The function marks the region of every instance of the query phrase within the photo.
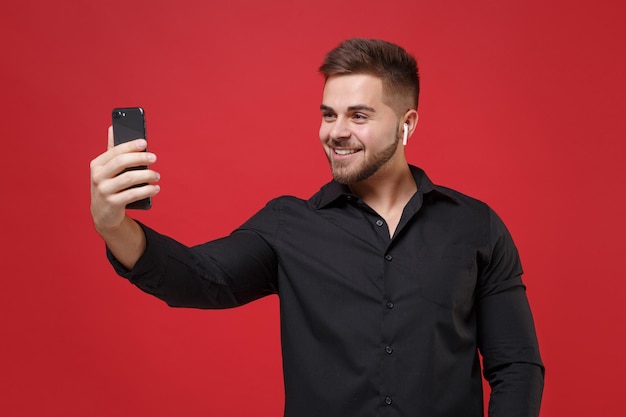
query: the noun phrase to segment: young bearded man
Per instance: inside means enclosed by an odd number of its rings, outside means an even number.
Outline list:
[[[91,162],[92,211],[95,227],[107,243],[108,255],[117,272],[142,289],[176,307],[221,308],[238,306],[270,294],[279,294],[285,392],[285,416],[290,417],[402,416],[475,417],[484,415],[479,351],[483,358],[483,372],[492,389],[488,415],[495,417],[539,415],[544,373],[524,285],[518,253],[503,223],[487,205],[450,189],[433,184],[422,170],[406,163],[404,147],[416,128],[419,82],[416,61],[399,46],[380,40],[350,39],[328,53],[319,71],[325,76],[319,137],[330,164],[334,179],[308,200],[284,196],[273,200],[228,237],[190,248],[131,219],[124,212],[127,203],[157,194],[159,174],[150,169],[117,174],[126,167],[153,164],[156,155],[146,152],[144,139],[113,147],[109,129],[109,150]],[[150,184],[127,190],[130,184]]]

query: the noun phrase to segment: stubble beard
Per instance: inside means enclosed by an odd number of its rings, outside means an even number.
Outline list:
[[[396,136],[396,140],[388,146],[376,154],[359,163],[358,166],[351,167],[355,162],[345,164],[341,161],[333,161],[330,155],[328,157],[331,169],[332,175],[335,181],[347,185],[365,180],[371,177],[393,157],[397,149],[400,138]]]

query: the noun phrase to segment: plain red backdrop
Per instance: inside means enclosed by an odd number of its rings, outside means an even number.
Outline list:
[[[408,147],[408,160],[426,169],[433,180],[488,202],[505,219],[521,252],[547,374],[542,416],[601,416],[626,414],[622,391],[626,386],[624,284],[624,150],[626,105],[625,8],[623,1],[462,1],[363,1],[358,3],[317,1],[147,1],[119,2],[25,0],[4,4],[0,16],[1,52],[0,89],[2,203],[0,321],[0,414],[7,416],[282,416],[283,399],[277,298],[271,297],[228,312],[171,309],[116,277],[105,259],[103,244],[93,230],[89,213],[88,162],[106,148],[106,132],[112,107],[141,105],[146,109],[151,150],[158,153],[162,190],[150,212],[136,214],[142,221],[191,245],[229,233],[270,199],[286,193],[308,198],[330,177],[317,137],[322,80],[316,72],[324,53],[345,38],[359,36],[383,38],[401,44],[418,58],[422,77],[420,124]]]

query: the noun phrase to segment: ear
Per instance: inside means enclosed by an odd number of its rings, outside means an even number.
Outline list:
[[[404,115],[402,119],[402,124],[407,124],[408,126],[408,138],[410,138],[413,134],[416,128],[418,121],[419,117],[417,111],[414,109],[409,109]]]

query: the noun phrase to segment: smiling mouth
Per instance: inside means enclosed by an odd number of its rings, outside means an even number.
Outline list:
[[[353,154],[360,151],[356,149],[333,149],[334,153],[338,155],[348,155]]]
[[[343,156],[347,155],[351,155],[361,151],[361,149],[342,149],[332,148],[334,154],[337,155]]]

